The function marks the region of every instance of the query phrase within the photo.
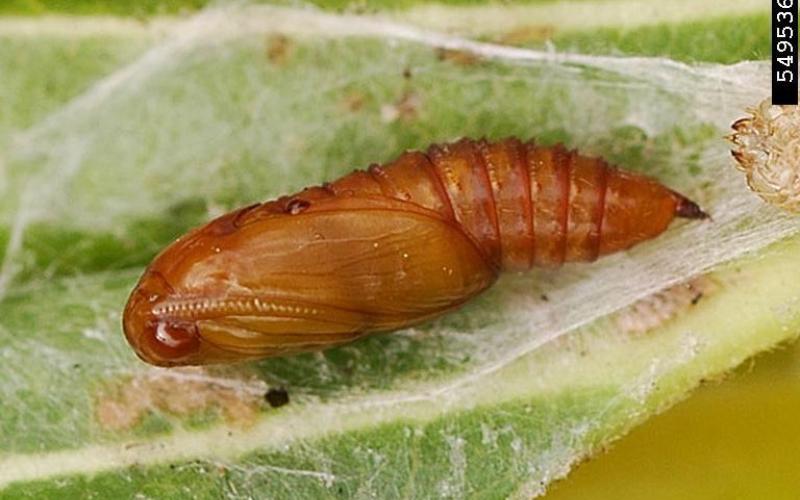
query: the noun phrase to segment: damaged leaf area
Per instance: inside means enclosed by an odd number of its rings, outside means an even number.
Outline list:
[[[268,393],[262,380],[246,381],[232,377],[216,377],[198,368],[182,368],[171,370],[152,370],[135,376],[103,390],[95,402],[95,417],[102,430],[117,431],[129,430],[140,425],[145,418],[157,415],[172,417],[185,418],[196,421],[203,417],[212,418],[222,416],[226,424],[246,427],[253,424]]]
[[[668,321],[685,313],[690,307],[698,304],[700,300],[712,294],[717,288],[711,277],[703,275],[694,278],[684,283],[677,284],[639,300],[615,314],[617,326],[621,332],[632,333],[643,333],[658,328]]]
[[[680,400],[702,380],[717,377],[754,354],[792,338],[800,325],[797,220],[751,194],[733,165],[724,136],[733,121],[770,91],[765,63],[687,64],[671,59],[527,49],[478,41],[413,23],[413,16],[370,16],[238,3],[205,10],[139,36],[131,26],[114,63],[62,81],[73,91],[57,105],[20,104],[27,118],[0,123],[0,204],[0,496],[287,497],[532,497],[651,415]],[[372,337],[329,351],[218,368],[167,370],[144,366],[127,347],[119,327],[125,298],[150,259],[176,236],[224,211],[316,184],[416,148],[461,136],[499,138],[512,135],[546,144],[560,142],[628,169],[647,173],[698,201],[713,218],[703,223],[677,224],[659,239],[596,263],[503,276],[491,290],[456,312],[416,328]],[[30,37],[20,46],[41,49],[39,66],[67,69],[52,63],[64,55],[49,42]],[[28,77],[18,68],[0,83],[2,96],[14,96]],[[82,41],[74,56],[91,58],[102,41]],[[690,14],[669,12],[666,22],[682,23]],[[718,16],[738,14],[725,3]],[[591,25],[569,28],[593,35]],[[589,7],[614,10],[613,1]],[[597,19],[616,18],[603,9]]]

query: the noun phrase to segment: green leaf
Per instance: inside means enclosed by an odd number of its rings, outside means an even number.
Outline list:
[[[633,426],[681,398],[703,379],[723,373],[749,356],[790,337],[800,323],[794,290],[800,268],[794,261],[797,222],[753,198],[730,163],[722,137],[732,120],[768,92],[763,64],[686,65],[667,58],[593,56],[621,43],[621,33],[605,26],[571,42],[586,54],[559,54],[476,42],[389,20],[274,7],[235,5],[203,12],[184,22],[170,22],[161,38],[120,20],[127,37],[96,33],[75,46],[74,58],[91,62],[101,50],[109,64],[88,64],[58,74],[68,85],[58,93],[49,92],[40,75],[64,54],[48,37],[30,37],[12,48],[0,47],[0,60],[12,60],[11,50],[29,51],[41,61],[30,70],[16,68],[1,92],[19,96],[2,122],[0,240],[4,241],[0,285],[0,496],[284,497],[289,496],[480,497],[530,496]],[[357,167],[460,135],[536,137],[541,143],[563,142],[631,169],[647,172],[701,201],[714,217],[713,223],[678,225],[656,241],[596,264],[504,277],[492,290],[457,312],[419,328],[367,339],[332,351],[224,368],[171,370],[149,368],[136,359],[121,337],[119,321],[126,295],[151,257],[174,237],[220,212],[337,177]],[[676,59],[744,59],[764,42],[742,35],[741,51],[721,56],[669,43]],[[651,53],[666,38],[686,34],[678,29],[656,31],[645,46],[625,45],[630,52]],[[263,397],[268,388],[286,387],[290,404],[272,409]],[[692,288],[673,288],[647,300],[647,296],[690,279]],[[760,22],[764,15],[744,11],[742,19]],[[692,25],[724,31],[725,23],[713,23]],[[413,12],[397,13],[396,19],[414,19]]]

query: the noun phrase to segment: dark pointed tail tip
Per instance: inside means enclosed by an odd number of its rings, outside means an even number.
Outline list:
[[[676,207],[675,214],[677,217],[700,220],[708,219],[711,217],[705,212],[694,202],[684,197],[679,195],[678,203]]]

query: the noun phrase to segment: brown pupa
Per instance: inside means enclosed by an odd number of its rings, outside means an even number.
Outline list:
[[[131,293],[122,322],[127,339],[144,361],[165,366],[232,362],[330,348],[371,333],[392,330],[419,323],[456,308],[491,285],[501,271],[593,260],[660,235],[675,217],[701,219],[707,216],[694,202],[646,177],[617,170],[601,159],[584,157],[561,146],[543,147],[511,138],[495,142],[465,139],[449,144],[432,146],[425,152],[406,152],[391,163],[354,172],[334,182],[228,213],[178,239],[155,258]]]

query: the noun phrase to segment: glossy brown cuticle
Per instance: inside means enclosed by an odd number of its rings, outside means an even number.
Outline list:
[[[319,187],[306,188],[299,193],[231,212],[180,238],[155,258],[131,295],[122,320],[126,336],[142,360],[159,365],[223,363],[323,349],[349,342],[363,335],[410,326],[454,309],[490,286],[501,271],[591,261],[655,237],[664,232],[674,218],[703,219],[708,217],[698,205],[650,178],[612,168],[603,159],[586,157],[560,146],[545,147],[511,138],[495,142],[464,139],[448,144],[434,145],[424,152],[406,152],[390,163],[371,166]]]

